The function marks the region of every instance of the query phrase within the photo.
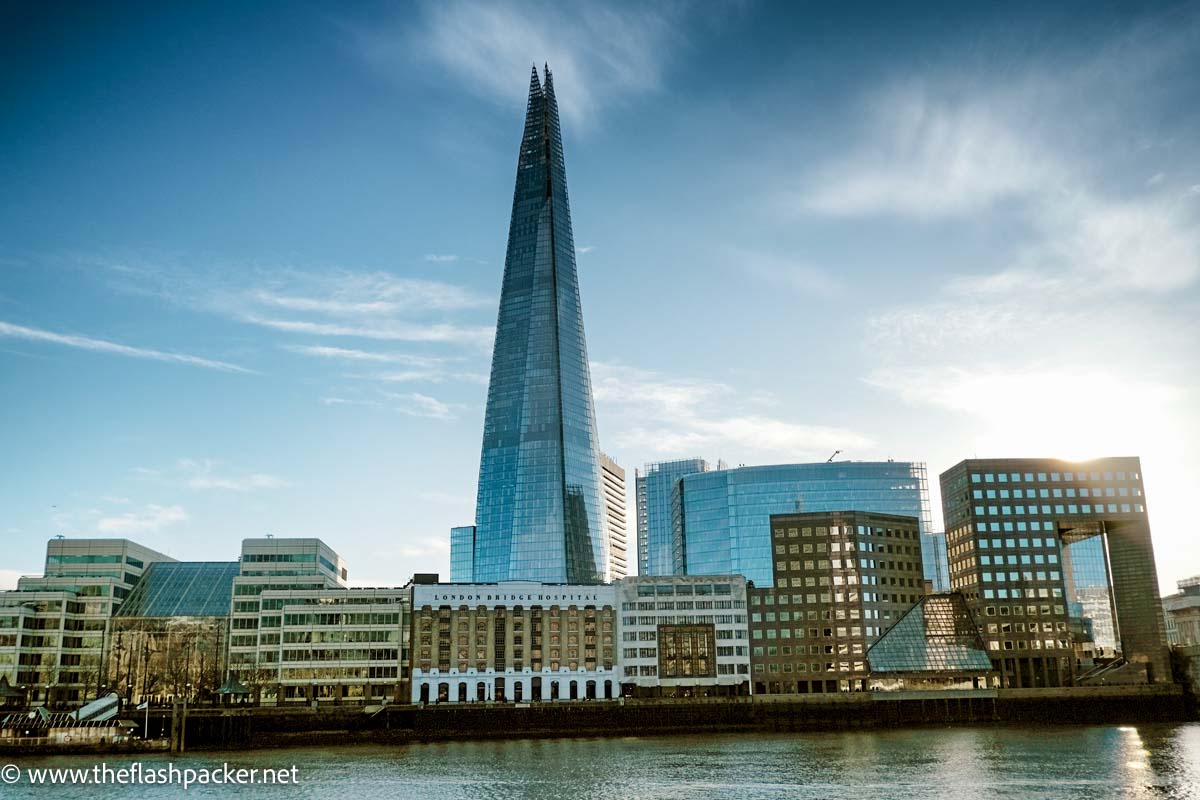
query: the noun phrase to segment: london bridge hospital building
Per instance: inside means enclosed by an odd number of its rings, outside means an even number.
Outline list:
[[[616,664],[616,587],[609,585],[570,585],[515,581],[491,584],[417,584],[413,585],[411,698],[413,703],[478,702],[524,702],[618,698],[620,690]]]

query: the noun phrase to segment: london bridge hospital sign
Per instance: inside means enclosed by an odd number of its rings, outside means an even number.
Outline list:
[[[414,607],[454,604],[481,605],[510,605],[517,604],[540,605],[615,605],[616,599],[615,587],[609,586],[557,586],[485,584],[481,585],[435,585],[414,587]]]

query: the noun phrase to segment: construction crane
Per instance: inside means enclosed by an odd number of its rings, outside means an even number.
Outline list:
[[[835,452],[827,459],[826,463],[831,463],[837,455],[841,454],[843,451],[839,450],[835,450]]]

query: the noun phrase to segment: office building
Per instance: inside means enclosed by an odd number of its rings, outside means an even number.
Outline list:
[[[624,578],[628,573],[628,555],[625,470],[610,457],[603,452],[599,453],[603,485],[602,495],[605,527],[608,542],[605,581],[610,583]]]
[[[251,688],[258,700],[275,689],[279,666],[272,661],[260,661],[260,643],[269,646],[275,631],[268,631],[266,641],[260,641],[261,596],[264,591],[295,591],[345,588],[347,584],[347,569],[341,557],[318,538],[281,538],[267,537],[242,540],[239,574],[233,579],[233,594],[230,612],[229,661],[228,666],[231,678]]]
[[[547,68],[543,86],[535,69],[531,80],[523,138],[521,143],[485,416],[477,500],[472,579],[478,582],[525,580],[571,583],[602,582],[607,561],[596,428],[577,274],[558,109],[551,74]]]
[[[575,585],[512,581],[500,583],[437,584],[437,576],[417,577],[412,583],[411,670],[411,700],[415,703],[513,702],[615,699],[620,692],[616,665],[616,586],[599,584]]]
[[[674,525],[683,544],[683,571],[687,574],[743,574],[759,588],[774,585],[770,516],[776,514],[840,511],[859,511],[917,517],[923,533],[931,529],[924,464],[905,462],[844,462],[743,467],[686,475],[676,482],[673,498]]]
[[[772,583],[764,587],[752,586],[749,591],[752,670],[755,694],[823,693],[864,690],[870,672],[866,656],[868,648],[924,595],[919,522],[917,517],[844,511],[770,515]]]
[[[686,475],[707,472],[712,468],[705,459],[693,458],[646,464],[635,476],[635,492],[637,519],[637,540],[639,575],[671,575],[684,574],[683,542],[681,530],[677,536],[673,523],[672,500],[678,480]],[[723,470],[724,464],[719,462],[715,468]]]
[[[635,576],[620,581],[617,588],[621,614],[619,666],[622,695],[640,697],[678,697],[733,696],[749,694],[750,655],[747,616],[747,585],[743,576]]]
[[[474,560],[476,527],[472,525],[451,528],[450,577],[451,582],[459,582],[468,583],[473,581],[473,564]]]
[[[1129,456],[1076,463],[1051,459],[979,459],[964,461],[942,474],[941,485],[953,589],[963,592],[983,631],[984,639],[1004,687],[1067,686],[1077,681],[1075,645],[1072,641],[1069,582],[1078,590],[1101,585],[1111,594],[1112,630],[1122,661],[1107,673],[1105,681],[1170,681],[1163,619],[1139,459]],[[1093,605],[1092,614],[1108,605],[1100,600]]]
[[[337,588],[313,589],[263,589],[260,600],[256,685],[250,686],[266,700],[282,705],[321,703],[375,704],[385,702],[407,702],[407,641],[411,595],[410,588]]]
[[[121,605],[150,563],[173,560],[165,555],[126,539],[78,539],[58,538],[48,541],[44,575],[19,577],[17,589],[0,592],[0,676],[7,677],[12,685],[23,687],[29,702],[55,706],[78,705],[95,696],[110,683],[104,671],[104,647],[114,611]]]
[[[113,616],[108,641],[106,671],[109,691],[116,691],[127,706],[147,701],[158,703],[187,697],[190,701],[214,699],[226,676],[230,605],[233,582],[239,571],[238,562],[157,562],[150,565]]]
[[[1169,644],[1187,647],[1200,645],[1200,576],[1195,576],[1178,582],[1177,586],[1179,591],[1175,594],[1162,598],[1162,603],[1168,623]]]

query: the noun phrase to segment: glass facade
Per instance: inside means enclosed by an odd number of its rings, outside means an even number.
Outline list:
[[[672,493],[679,479],[686,475],[710,471],[710,465],[703,459],[694,458],[647,464],[636,476],[638,556],[639,574],[658,576],[685,574],[682,537],[674,535],[672,520]]]
[[[922,535],[921,540],[922,561],[925,580],[930,582],[935,592],[946,592],[950,590],[950,585],[946,536],[945,532],[932,532]]]
[[[581,310],[558,110],[549,69],[543,86],[533,70],[524,132],[520,150],[486,410],[477,500],[473,581],[528,580],[587,583],[603,580],[606,544],[601,519],[600,473],[591,386]]]
[[[673,529],[684,544],[684,569],[687,574],[743,574],[758,587],[773,587],[770,516],[774,514],[844,511],[858,511],[910,516],[919,519],[922,534],[930,527],[924,465],[916,462],[843,462],[745,467],[684,476],[677,482],[673,495]]]
[[[117,612],[117,617],[158,618],[185,617],[223,617],[228,614],[232,595],[233,580],[239,573],[239,562],[159,562],[151,564]]]
[[[462,526],[451,529],[450,578],[450,582],[473,582],[473,567],[476,526]]]
[[[1117,638],[1104,537],[1095,536],[1064,544],[1062,551],[1070,616],[1082,620],[1085,631],[1095,646],[1111,652],[1119,649]]]
[[[947,673],[988,673],[993,667],[976,624],[962,595],[954,593],[928,596],[910,610],[868,650],[868,660],[872,673],[911,673],[924,672]]]

